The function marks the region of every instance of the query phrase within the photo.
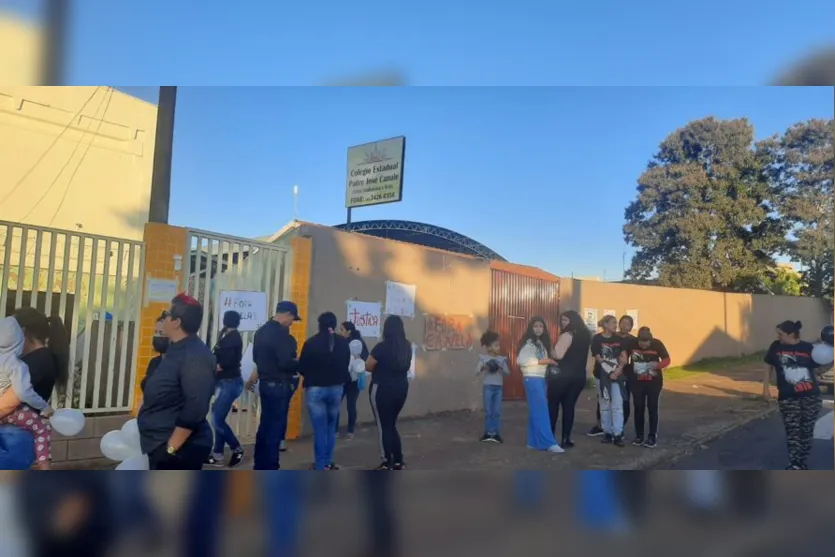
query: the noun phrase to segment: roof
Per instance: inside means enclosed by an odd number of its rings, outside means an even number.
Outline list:
[[[499,261],[506,261],[506,259],[488,247],[473,239],[448,229],[434,225],[419,222],[396,220],[372,220],[337,225],[333,228],[345,231],[357,232],[381,238],[399,241],[490,260]]]

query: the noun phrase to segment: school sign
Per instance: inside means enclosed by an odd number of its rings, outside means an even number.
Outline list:
[[[405,137],[401,136],[348,148],[346,188],[346,208],[350,208],[398,202],[402,200],[403,174],[406,141]]]

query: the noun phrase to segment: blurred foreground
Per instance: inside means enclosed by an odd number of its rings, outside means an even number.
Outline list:
[[[276,473],[140,473],[66,472],[18,474],[0,473],[0,557],[79,555],[94,557],[100,555],[129,556],[153,552],[158,556],[263,555],[292,556],[423,556],[594,555],[613,550],[623,557],[675,550],[676,556],[819,555],[831,552],[831,520],[835,506],[831,473],[719,472],[688,472],[468,473],[412,472],[408,474],[349,472],[328,475],[288,470]]]

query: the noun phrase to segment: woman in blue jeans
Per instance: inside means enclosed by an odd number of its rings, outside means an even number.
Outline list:
[[[348,422],[347,426],[346,439],[352,439],[354,435],[357,417],[357,403],[360,391],[359,386],[359,382],[355,380],[350,380],[344,385],[343,398],[346,402]],[[365,342],[360,332],[352,322],[346,321],[341,324],[339,333],[349,341],[358,340],[362,345],[362,349],[360,357],[363,361],[367,361],[369,355],[369,351]],[[339,437],[339,415],[337,418],[337,437]]]
[[[350,379],[349,369],[350,355],[348,340],[336,333],[337,319],[335,313],[327,312],[319,316],[318,321],[319,332],[304,343],[299,359],[299,372],[304,379],[305,399],[314,433],[314,455],[315,461],[312,470],[337,470],[333,457],[336,440],[336,426],[341,404],[344,386]]]
[[[239,466],[244,458],[244,449],[226,420],[236,399],[241,395],[244,385],[241,373],[241,364],[243,353],[243,341],[238,329],[240,322],[240,314],[235,311],[226,311],[223,317],[223,328],[213,351],[217,361],[218,393],[212,409],[212,416],[215,437],[213,453],[208,457],[207,464],[214,466],[224,466],[224,448],[227,444],[233,453],[226,465],[231,468]]]

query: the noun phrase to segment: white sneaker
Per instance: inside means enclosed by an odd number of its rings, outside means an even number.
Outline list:
[[[565,452],[565,451],[560,445],[556,444],[547,449],[548,452],[561,454]]]

